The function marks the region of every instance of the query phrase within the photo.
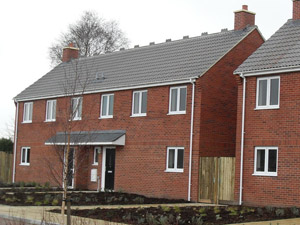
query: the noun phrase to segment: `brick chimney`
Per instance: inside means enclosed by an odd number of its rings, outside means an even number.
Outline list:
[[[72,59],[77,59],[79,56],[79,49],[74,47],[74,44],[72,43],[71,42],[68,46],[68,47],[63,48],[63,51],[62,62],[67,62],[71,60]]]
[[[244,29],[247,25],[254,26],[255,24],[255,13],[248,11],[248,7],[247,5],[243,5],[242,8],[242,10],[238,10],[233,13],[235,13],[234,30],[239,30]]]
[[[300,0],[293,0],[293,20],[297,20],[300,19]]]

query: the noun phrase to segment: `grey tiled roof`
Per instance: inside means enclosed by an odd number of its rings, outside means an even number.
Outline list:
[[[38,80],[14,98],[18,101],[46,98],[65,95],[67,88],[72,87],[74,75],[75,73],[79,74],[80,80],[84,87],[85,92],[99,92],[111,89],[125,88],[134,88],[141,85],[154,84],[158,84],[166,82],[187,80],[191,78],[198,77],[202,75],[238,43],[257,27],[249,27],[245,29],[237,31],[224,31],[219,33],[206,35],[153,45],[125,50],[115,52],[87,58],[83,58],[66,63],[62,63]],[[77,84],[77,91],[80,92],[82,88]],[[96,81],[96,73],[98,73],[100,79]],[[103,73],[105,79],[101,79]]]
[[[246,60],[237,69],[234,73],[251,72],[266,70],[285,68],[289,67],[300,66],[300,20],[288,20],[279,30],[258,49]]]
[[[104,130],[102,131],[92,131],[86,132],[88,131],[75,132],[71,132],[70,135],[70,143],[75,144],[79,144],[90,143],[88,144],[97,143],[108,143],[113,142],[115,141],[126,133],[126,131],[124,130]],[[58,133],[46,141],[45,144],[66,144],[67,140],[67,133],[63,132],[58,132]]]

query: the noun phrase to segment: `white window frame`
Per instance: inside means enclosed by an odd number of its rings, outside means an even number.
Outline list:
[[[186,90],[186,97],[185,102],[187,105],[187,86],[175,86],[177,87],[172,87],[170,88],[169,97],[169,115],[184,114],[186,114],[186,104],[185,106],[185,110],[181,110],[180,112],[179,108],[180,110],[180,89],[185,88]],[[173,89],[177,89],[177,107],[176,111],[171,111],[172,92],[172,90],[175,90]]]
[[[114,100],[113,99],[113,108],[114,106],[114,101],[115,101],[114,94],[105,94],[101,95],[101,100],[100,115],[99,119],[113,118],[113,113],[112,115],[108,115],[109,111],[110,103],[110,96],[113,96]],[[104,96],[106,96],[108,100],[107,101],[107,107],[105,111],[106,114],[104,115],[102,115],[103,107],[103,100]]]
[[[32,123],[33,107],[33,102],[27,102],[25,103],[24,104],[23,119],[23,123]]]
[[[45,121],[48,122],[52,122],[56,121],[56,109],[57,101],[55,100],[48,100],[46,103],[46,117]],[[50,117],[48,114],[48,108],[50,104],[50,112],[49,110]],[[55,103],[55,108],[53,108],[53,106]],[[47,117],[49,116],[50,118]],[[54,111],[55,109],[55,113]]]
[[[28,151],[29,149],[29,158],[30,156],[30,149],[32,148],[28,147],[22,147],[21,150],[21,158],[20,156],[21,160],[20,165],[27,166],[31,165],[30,164],[30,159],[28,163],[27,161]],[[23,160],[23,151],[25,151],[25,159],[23,163]]]
[[[277,176],[278,174],[278,147],[270,146],[269,147],[263,146],[258,146],[260,147],[255,147],[255,154],[254,167],[254,171],[253,175],[264,176]],[[257,159],[257,150],[265,150],[265,165],[264,171],[256,171]],[[276,172],[268,172],[269,158],[269,150],[276,150],[277,155],[276,156]]]
[[[82,97],[75,97],[71,99],[71,107],[72,113],[71,111],[72,115],[72,121],[74,121],[81,120],[82,118]],[[76,100],[76,109],[74,110],[76,110],[74,113],[73,108],[73,100]],[[78,101],[81,105],[79,108]],[[81,109],[81,111],[79,110]],[[79,112],[80,111],[80,114]]]
[[[147,115],[147,111],[146,113],[141,113],[142,109],[142,93],[146,92],[147,94],[147,104],[148,102],[148,94],[147,92],[149,91],[145,90],[140,90],[142,91],[134,91],[132,95],[132,117],[146,116]],[[139,107],[138,111],[139,111],[138,113],[134,113],[134,104],[135,106],[134,96],[137,92],[139,95]]]
[[[280,76],[272,76],[270,77],[265,77],[257,78],[256,95],[256,108],[254,109],[279,109],[280,103]],[[278,91],[278,105],[270,105],[270,101],[271,85],[271,80],[273,79],[277,79],[279,80]],[[267,88],[266,105],[264,106],[260,106],[258,105],[259,99],[259,81],[261,81],[262,80],[267,80]]]
[[[177,168],[178,158],[178,150],[183,150],[183,167],[184,167],[184,147],[167,147],[167,151],[166,164],[166,168],[165,172],[177,172],[182,173],[184,172],[184,168],[179,168]],[[169,168],[169,150],[175,150],[174,167],[175,168]]]
[[[98,165],[99,161],[99,156],[101,149],[101,147],[94,147],[93,156],[93,164],[91,165]],[[98,156],[97,159],[97,163],[96,160],[96,156]]]

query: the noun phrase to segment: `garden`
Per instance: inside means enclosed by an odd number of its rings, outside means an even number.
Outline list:
[[[284,219],[300,217],[300,209],[296,207],[287,208],[265,207],[227,206],[194,206],[188,205],[184,207],[176,206],[176,203],[188,203],[184,200],[174,200],[158,198],[150,198],[140,195],[120,192],[100,192],[81,190],[70,190],[69,194],[72,206],[85,206],[120,205],[120,207],[110,209],[106,208],[80,209],[81,208],[72,209],[71,214],[76,216],[129,224],[172,225],[190,224],[194,225],[227,224]],[[50,187],[49,183],[42,184],[21,182],[13,184],[6,184],[0,183],[0,204],[15,206],[60,206],[62,201],[62,189]],[[147,207],[147,204],[158,204],[158,207]],[[50,211],[56,213],[61,213],[59,208]],[[132,205],[132,207],[125,207],[122,205]],[[142,203],[143,207],[139,207]]]

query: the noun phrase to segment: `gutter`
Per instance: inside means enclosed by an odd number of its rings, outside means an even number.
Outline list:
[[[243,185],[243,166],[244,148],[244,143],[245,125],[245,106],[246,88],[246,77],[242,74],[241,73],[240,77],[243,78],[243,94],[242,117],[242,121],[241,138],[241,153],[240,170],[240,183],[239,200],[239,205],[242,205],[242,201]]]
[[[235,72],[235,74],[239,74],[242,77],[248,77],[252,76],[267,75],[274,74],[285,73],[298,72],[300,71],[300,67],[298,66],[292,66],[290,67],[274,68],[261,70],[253,71]]]
[[[14,155],[13,166],[12,183],[15,183],[16,163],[16,157],[17,145],[17,141],[18,125],[18,120],[19,102],[16,102],[16,106],[15,119],[15,124],[14,141]]]
[[[191,117],[190,134],[190,143],[189,160],[189,172],[188,189],[188,201],[191,201],[191,182],[192,164],[192,157],[193,139],[193,132],[194,114],[194,109],[195,91],[195,79],[192,79],[191,77],[190,81],[192,85],[192,100],[191,113]]]

